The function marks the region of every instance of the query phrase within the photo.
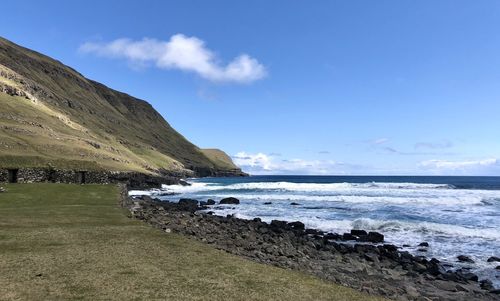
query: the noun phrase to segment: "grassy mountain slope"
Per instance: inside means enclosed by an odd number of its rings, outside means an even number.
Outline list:
[[[0,165],[16,164],[22,166],[42,165],[50,163],[55,166],[81,164],[89,167],[116,170],[158,173],[162,170],[187,174],[192,170],[202,170],[214,173],[231,170],[236,173],[240,172],[227,156],[222,160],[216,159],[222,156],[210,156],[190,142],[172,128],[158,112],[148,103],[121,92],[116,91],[94,81],[87,79],[74,70],[53,59],[0,38]]]

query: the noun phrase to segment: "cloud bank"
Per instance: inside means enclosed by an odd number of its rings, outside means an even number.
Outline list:
[[[207,48],[204,41],[195,37],[188,37],[182,34],[175,34],[168,41],[146,38],[136,41],[130,39],[124,38],[105,43],[101,43],[87,42],[80,46],[79,51],[83,53],[89,53],[104,57],[115,58],[122,58],[127,60],[133,64],[152,64],[161,69],[176,69],[189,72],[193,72],[205,79],[215,82],[224,82],[249,83],[264,78],[267,74],[266,68],[255,59],[246,54],[241,54],[225,65],[221,64],[213,51]]]
[[[354,172],[356,170],[360,170],[361,166],[328,160],[314,160],[292,159],[280,159],[275,156],[262,153],[251,154],[244,152],[240,152],[235,155],[232,158],[235,164],[239,166],[245,171],[251,174],[267,174],[271,175],[276,174],[283,174],[296,175],[300,174],[307,175],[319,175],[346,174]]]

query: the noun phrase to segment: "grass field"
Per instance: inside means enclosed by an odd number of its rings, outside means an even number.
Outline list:
[[[175,234],[165,234],[139,221],[128,219],[123,209],[118,206],[118,190],[116,186],[49,184],[1,184],[9,191],[0,194],[0,300],[7,300],[333,300],[379,300],[353,290],[332,284],[304,274],[255,263],[212,248],[203,244]]]

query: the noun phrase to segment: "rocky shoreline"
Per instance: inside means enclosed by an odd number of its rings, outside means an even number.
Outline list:
[[[188,199],[182,199],[178,202],[161,201],[147,196],[130,198],[124,190],[122,203],[130,212],[130,216],[144,221],[168,233],[173,232],[188,236],[233,254],[245,257],[258,262],[301,271],[362,291],[398,300],[500,300],[500,290],[494,288],[488,280],[479,280],[477,276],[465,269],[455,269],[451,266],[436,259],[429,259],[422,256],[415,256],[394,246],[383,242],[384,238],[381,233],[356,230],[344,234],[328,233],[313,229],[306,229],[303,223],[297,222],[274,221],[266,223],[257,218],[252,220],[246,220],[229,216],[223,217],[210,214],[208,205],[215,205],[215,201],[200,202]],[[220,203],[235,204],[237,200],[232,197]]]

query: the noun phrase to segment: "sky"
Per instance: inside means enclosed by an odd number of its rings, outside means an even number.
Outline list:
[[[50,56],[76,69],[86,77],[150,102],[173,127],[199,147],[224,149],[245,171],[256,174],[407,175],[500,175],[500,1],[421,0],[361,1],[80,1],[7,1],[1,3],[4,10],[0,35],[12,41]]]

